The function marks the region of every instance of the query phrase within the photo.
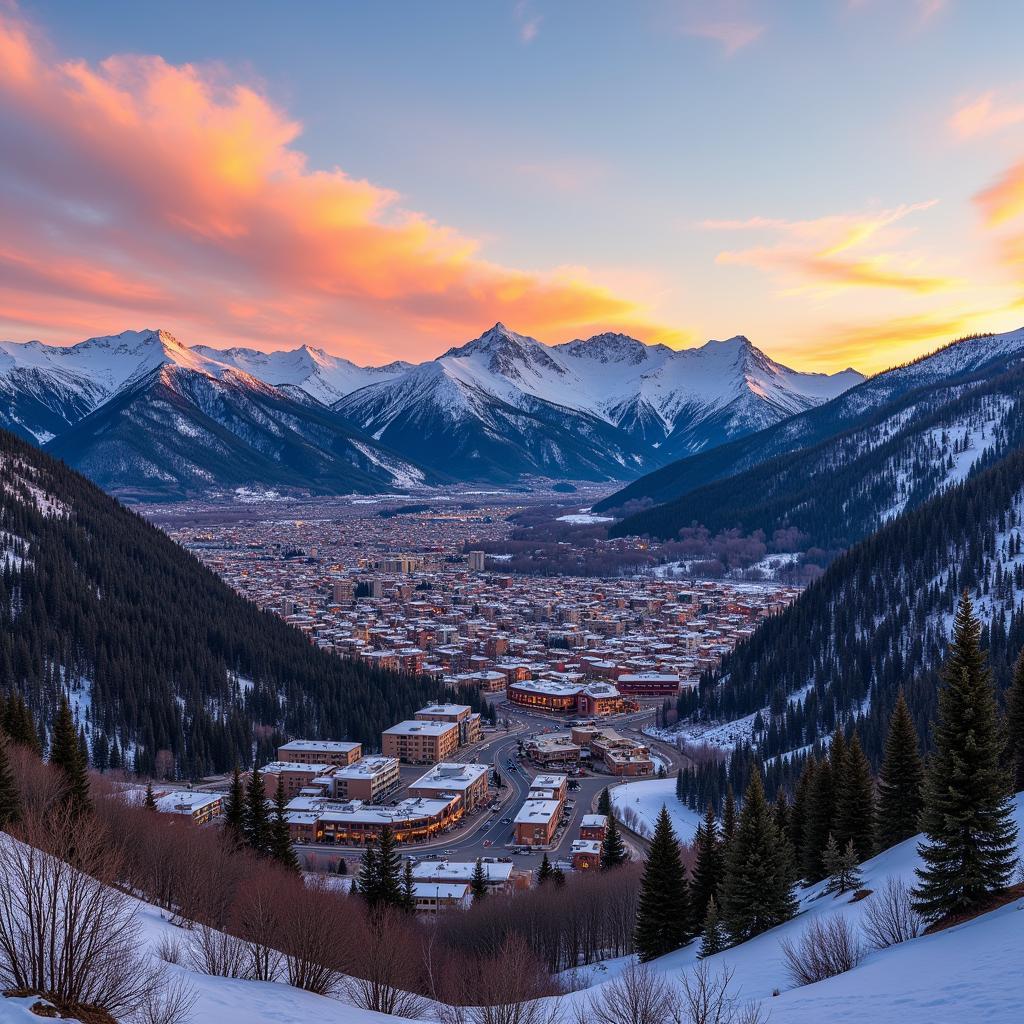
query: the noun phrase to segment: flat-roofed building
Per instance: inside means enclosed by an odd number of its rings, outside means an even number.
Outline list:
[[[542,734],[532,738],[525,743],[525,750],[530,759],[540,765],[564,765],[577,763],[580,759],[581,747],[578,743],[574,743],[569,734],[565,733]]]
[[[259,770],[262,775],[268,798],[272,799],[277,790],[279,778],[283,784],[285,797],[290,800],[305,789],[319,789],[326,792],[332,788],[331,778],[337,767],[331,764],[290,762],[275,761],[264,766]]]
[[[413,879],[417,882],[441,882],[470,883],[476,868],[476,861],[440,861],[424,860],[412,866]],[[501,863],[491,860],[486,860],[481,863],[488,890],[496,891],[510,889],[513,867],[512,863]]]
[[[600,869],[600,863],[602,842],[597,840],[581,839],[573,841],[571,848],[572,869],[580,871]]]
[[[509,702],[520,706],[549,711],[601,716],[622,712],[627,706],[617,688],[609,682],[599,681],[585,683],[575,678],[560,678],[529,679],[508,682],[506,692]]]
[[[400,764],[397,758],[380,755],[365,757],[351,765],[336,769],[333,775],[334,785],[334,796],[339,799],[358,799],[368,803],[379,803],[400,786]]]
[[[282,762],[313,764],[351,765],[362,757],[362,746],[360,742],[294,739],[280,746],[277,751],[277,759]]]
[[[449,799],[409,798],[391,806],[371,806],[357,800],[343,805],[330,806],[319,812],[317,824],[317,841],[350,845],[377,841],[385,825],[391,829],[395,839],[399,843],[427,839],[451,828],[462,818],[464,811],[461,796],[454,796]]]
[[[565,774],[542,773],[534,777],[530,785],[531,794],[536,790],[548,792],[553,794],[551,798],[564,803],[568,793],[568,778]]]
[[[445,794],[457,794],[462,796],[465,809],[468,813],[488,800],[488,783],[489,767],[485,764],[470,764],[443,762],[436,765],[408,787],[409,796],[437,798]]]
[[[459,728],[455,722],[410,720],[399,723],[382,732],[382,751],[384,755],[397,758],[403,762],[415,764],[430,764],[445,761],[459,748]]]
[[[459,729],[459,745],[465,745],[479,741],[481,737],[481,718],[479,713],[474,713],[469,705],[451,704],[433,704],[425,707],[417,712],[415,718],[421,721],[448,722],[456,724]]]
[[[607,826],[607,816],[602,814],[588,814],[583,816],[580,826],[580,839],[603,841],[605,837]]]
[[[558,800],[531,800],[527,799],[514,819],[515,843],[521,846],[547,846],[553,841],[558,824],[562,806]]]
[[[181,790],[155,794],[156,809],[161,813],[174,814],[190,817],[195,824],[204,825],[222,813],[222,794]]]
[[[468,883],[422,882],[415,882],[413,886],[417,913],[437,913],[441,910],[453,907],[467,907],[470,902],[470,887]]]

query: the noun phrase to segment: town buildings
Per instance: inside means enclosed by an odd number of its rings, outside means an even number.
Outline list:
[[[335,765],[341,766],[353,764],[362,757],[362,745],[357,742],[295,739],[281,745],[277,751],[277,759],[282,762]]]
[[[486,764],[442,763],[433,766],[428,772],[408,786],[409,796],[434,798],[457,794],[461,796],[465,810],[469,812],[488,802],[488,778],[490,770]]]
[[[441,721],[422,721],[418,719],[398,723],[382,732],[382,751],[384,755],[396,758],[403,762],[413,764],[433,764],[449,759],[459,747],[459,726],[457,722]]]

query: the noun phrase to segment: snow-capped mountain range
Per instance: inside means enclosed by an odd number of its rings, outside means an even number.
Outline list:
[[[157,384],[226,427],[225,395],[285,408],[293,418],[296,406],[354,436],[364,454],[392,484],[425,479],[430,473],[475,480],[510,480],[529,474],[563,478],[625,480],[683,454],[700,451],[818,405],[864,379],[852,369],[831,375],[800,373],[774,362],[742,336],[681,351],[612,333],[550,346],[497,324],[476,339],[419,365],[398,362],[366,368],[311,346],[269,353],[247,348],[188,347],[163,330],[128,331],[63,347],[37,342],[0,342],[0,425],[84,465],[86,447],[108,468],[99,476],[109,488],[133,490],[137,481],[126,479],[146,461],[144,441],[122,472],[119,460],[99,449],[115,418],[131,407],[136,429]],[[180,407],[173,418],[163,417],[154,445],[175,447],[175,463],[188,459],[188,440],[204,436],[206,425],[186,424]],[[219,474],[199,462],[200,476],[187,472],[196,487],[206,473],[210,487],[221,486]],[[182,475],[158,462],[151,479]],[[259,431],[250,424],[244,432],[251,448]],[[271,436],[280,428],[262,424]]]

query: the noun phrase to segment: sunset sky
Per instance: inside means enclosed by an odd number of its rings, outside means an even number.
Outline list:
[[[258,2],[0,1],[0,338],[64,343],[128,328],[163,327],[187,342],[277,348],[309,343],[362,362],[429,358],[501,321],[550,343],[613,328],[680,347],[743,333],[774,357],[802,369],[878,371],[967,332],[1017,328],[1024,319],[1024,4],[981,0],[656,0],[641,2]]]

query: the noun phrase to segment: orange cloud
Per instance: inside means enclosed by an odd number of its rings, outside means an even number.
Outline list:
[[[1024,159],[1012,166],[994,183],[975,197],[978,204],[981,208],[988,227],[998,227],[1024,215]]]
[[[504,267],[482,257],[478,242],[403,206],[397,193],[336,169],[313,169],[296,145],[302,127],[253,88],[230,79],[222,70],[170,64],[157,56],[113,56],[96,65],[54,58],[18,18],[0,15],[0,119],[5,139],[0,151],[0,202],[5,228],[0,257],[0,275],[20,285],[7,322],[53,324],[55,331],[97,313],[89,331],[158,322],[203,342],[250,341],[279,344],[311,339],[360,358],[424,357],[424,338],[451,344],[500,319],[533,333],[561,337],[610,322],[644,324],[639,305],[591,281],[585,271],[539,272]]]
[[[700,225],[708,230],[771,234],[779,240],[773,245],[721,251],[715,259],[719,264],[752,266],[780,276],[790,285],[834,288],[869,287],[904,290],[917,293],[941,291],[958,283],[950,278],[916,273],[913,268],[914,258],[889,251],[861,251],[865,248],[878,250],[882,243],[895,241],[892,225],[913,213],[924,211],[935,205],[933,200],[862,214],[843,214],[798,221],[761,217],[738,220],[706,220]],[[858,255],[842,258],[842,254],[859,249]]]
[[[995,91],[989,91],[970,101],[963,101],[949,118],[949,128],[959,139],[967,139],[996,133],[1024,122],[1024,104],[1016,103],[998,105]]]

